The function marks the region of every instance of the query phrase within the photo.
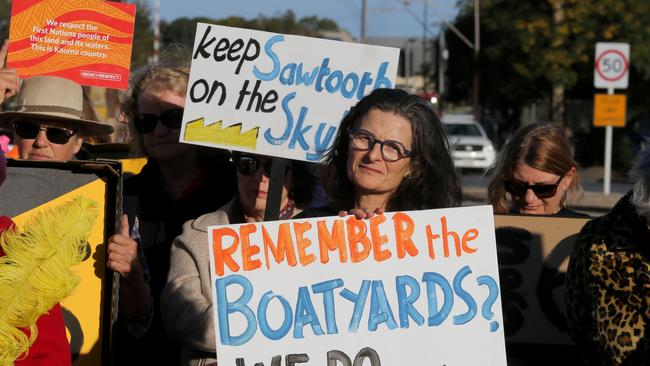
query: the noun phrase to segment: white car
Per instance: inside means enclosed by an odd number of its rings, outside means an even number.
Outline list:
[[[473,115],[444,115],[443,119],[451,149],[455,167],[462,169],[486,169],[492,165],[496,157],[496,152],[492,143],[487,136],[483,128],[473,120]]]

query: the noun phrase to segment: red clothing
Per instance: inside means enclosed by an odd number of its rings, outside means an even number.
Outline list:
[[[64,322],[60,305],[57,304],[51,308],[49,312],[39,317],[36,323],[38,331],[38,336],[26,356],[22,355],[17,359],[14,365],[19,366],[64,365],[68,366],[72,363],[71,359],[70,346],[66,334]],[[5,216],[0,216],[0,232],[12,228],[14,225],[11,219]],[[4,255],[0,247],[0,256]]]

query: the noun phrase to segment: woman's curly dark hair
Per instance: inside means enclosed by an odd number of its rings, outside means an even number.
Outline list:
[[[459,180],[450,154],[449,145],[442,123],[430,104],[421,98],[398,89],[377,89],[357,103],[342,120],[335,142],[326,155],[324,161],[327,166],[325,180],[325,185],[332,208],[339,209],[353,208],[354,186],[348,177],[346,168],[348,159],[349,143],[348,131],[359,123],[370,111],[375,109],[396,114],[405,118],[411,123],[413,140],[411,145],[414,155],[411,159],[411,172],[408,177],[404,178],[397,189],[388,200],[386,209],[390,211],[428,209],[460,206],[462,195]]]

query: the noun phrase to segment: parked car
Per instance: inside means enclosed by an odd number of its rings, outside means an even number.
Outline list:
[[[456,168],[463,169],[480,169],[484,170],[492,165],[496,157],[496,152],[492,143],[487,136],[481,125],[474,121],[472,115],[444,115],[443,120],[451,147],[453,160]]]

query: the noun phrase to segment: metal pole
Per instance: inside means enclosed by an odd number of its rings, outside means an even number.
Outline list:
[[[611,169],[612,151],[613,129],[611,125],[606,126],[605,143],[604,179],[603,184],[603,191],[604,195],[609,195],[611,191],[610,189],[611,177]],[[614,95],[614,88],[609,87],[608,90],[608,95]]]
[[[479,7],[480,5],[479,0],[474,0],[474,28],[475,32],[474,39],[474,68],[473,103],[473,112],[475,121],[479,121],[480,109],[479,111],[480,82],[479,60],[480,46],[480,16]]]
[[[159,60],[160,36],[160,0],[156,0],[155,4],[154,17],[154,35],[153,48],[152,63],[157,64]]]
[[[361,11],[361,20],[360,39],[360,43],[364,43],[365,42],[366,24],[366,16],[367,4],[367,0],[362,0]]]

